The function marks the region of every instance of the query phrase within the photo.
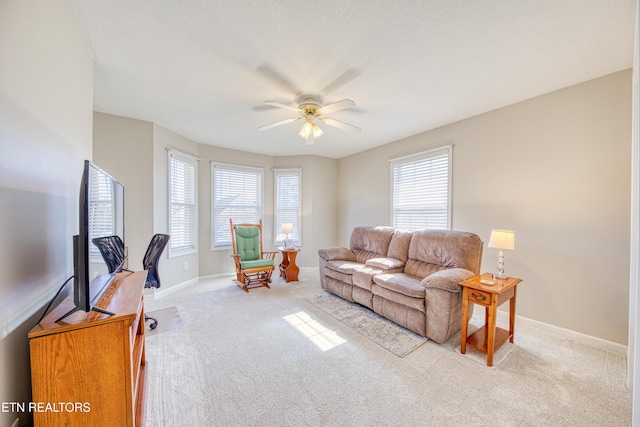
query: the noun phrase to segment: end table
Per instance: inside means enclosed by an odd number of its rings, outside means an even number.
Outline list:
[[[517,285],[523,280],[513,277],[507,277],[500,279],[494,279],[492,273],[484,273],[459,283],[463,287],[462,306],[461,354],[465,354],[467,345],[487,355],[487,366],[493,366],[493,355],[508,339],[512,344],[514,340],[514,328]],[[485,325],[467,337],[469,304],[479,304],[485,307]],[[508,300],[510,301],[509,331],[495,326],[497,307]],[[494,282],[494,285],[481,284],[480,280],[488,280]]]
[[[280,272],[280,276],[285,278],[286,282],[298,281],[298,277],[299,269],[295,262],[296,256],[299,249],[295,248],[290,248],[278,247],[278,250],[282,253],[283,259],[279,267]]]

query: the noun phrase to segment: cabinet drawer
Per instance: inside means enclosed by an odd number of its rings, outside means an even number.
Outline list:
[[[482,305],[489,305],[491,300],[491,294],[489,293],[474,289],[468,289],[468,300],[474,303]]]

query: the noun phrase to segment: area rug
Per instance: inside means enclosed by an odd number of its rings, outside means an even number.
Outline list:
[[[152,329],[148,326],[153,322],[151,320],[147,321],[145,335],[148,337],[156,335],[165,332],[182,328],[183,326],[182,320],[176,306],[165,308],[145,313],[147,317],[155,318],[158,321],[156,329]]]
[[[427,339],[380,316],[367,308],[327,293],[304,298],[316,307],[335,318],[400,358],[405,356],[425,343]]]

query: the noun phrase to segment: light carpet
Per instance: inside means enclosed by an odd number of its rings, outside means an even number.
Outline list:
[[[146,426],[371,426],[625,426],[631,424],[631,394],[626,388],[626,356],[603,349],[587,346],[530,326],[516,324],[515,342],[509,356],[496,368],[490,369],[460,354],[451,340],[442,346],[430,340],[404,357],[397,357],[327,313],[317,309],[305,299],[321,293],[317,269],[301,269],[299,282],[286,283],[279,278],[274,279],[271,289],[259,288],[245,293],[228,278],[202,281],[175,291],[162,298],[145,298],[147,311],[176,306],[185,326],[147,338],[147,371]]]
[[[306,298],[305,300],[342,322],[377,344],[399,357],[403,357],[425,343],[427,339],[380,316],[365,307],[345,300],[329,293],[325,293]]]

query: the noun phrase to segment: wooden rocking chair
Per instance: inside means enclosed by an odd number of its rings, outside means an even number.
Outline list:
[[[274,269],[274,260],[277,252],[263,252],[262,237],[262,220],[257,224],[234,224],[231,218],[230,222],[233,251],[233,258],[235,263],[237,284],[246,292],[251,288],[264,286],[268,288],[271,281],[271,276]]]

